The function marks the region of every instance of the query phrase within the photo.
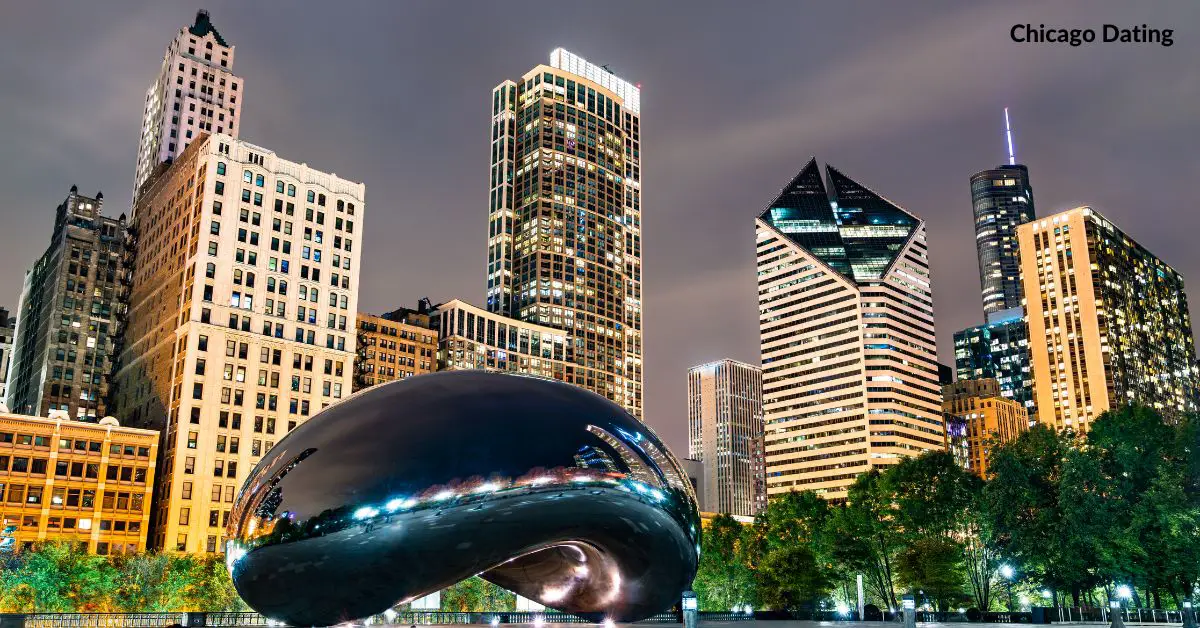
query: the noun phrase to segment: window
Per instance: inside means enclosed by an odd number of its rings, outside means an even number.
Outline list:
[[[226,164],[223,162],[218,162],[216,168],[216,173],[219,175],[226,175]]]

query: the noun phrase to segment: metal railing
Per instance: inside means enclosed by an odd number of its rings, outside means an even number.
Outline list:
[[[253,612],[185,613],[40,613],[0,616],[0,624],[22,628],[163,628],[177,624],[190,628],[284,627],[282,623]],[[378,615],[352,623],[361,626],[463,625],[516,624],[598,624],[602,618],[580,616],[554,611],[459,612],[409,610]],[[986,612],[973,621],[965,613],[917,611],[917,622],[956,623],[1020,623],[1110,624],[1111,618],[1108,608],[1050,607],[1018,612]],[[799,613],[760,611],[750,614],[739,612],[702,612],[698,616],[700,621],[717,622],[766,620],[799,620],[829,622],[858,621],[855,612],[842,615],[829,611]],[[1182,610],[1132,608],[1121,611],[1124,622],[1131,625],[1152,625],[1183,624]],[[680,623],[681,617],[675,612],[665,612],[638,622],[647,624]],[[897,614],[883,611],[883,621],[899,621]]]
[[[188,612],[184,613],[38,613],[6,616],[7,624],[27,628],[163,628],[177,624],[190,628],[234,628],[285,625],[254,612]],[[457,612],[412,610],[378,615],[352,623],[364,626],[458,625],[531,624],[542,622],[549,624],[598,624],[603,618],[581,616],[553,611]],[[700,612],[699,620],[716,622],[754,620],[752,615],[736,612]],[[675,612],[663,612],[638,623],[680,623],[681,617]]]

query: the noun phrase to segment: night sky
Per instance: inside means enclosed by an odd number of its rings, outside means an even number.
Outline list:
[[[87,195],[103,189],[109,216],[128,211],[143,101],[169,39],[203,7],[236,51],[235,72],[246,80],[241,138],[367,186],[360,309],[377,313],[427,297],[483,304],[488,187],[490,90],[501,80],[520,77],[560,45],[642,86],[646,418],[677,452],[686,456],[686,368],[722,356],[758,363],[753,219],[813,154],[928,221],[940,359],[952,361],[951,333],[982,321],[968,182],[971,173],[1003,162],[1002,107],[1013,115],[1018,159],[1029,166],[1039,216],[1088,203],[1189,278],[1200,277],[1200,218],[1193,189],[1200,176],[1200,3],[872,2],[365,2],[7,2],[0,15],[0,305],[16,310],[23,271],[45,250],[56,206],[74,183]],[[1175,45],[1102,43],[1080,46],[1013,43],[1008,32],[1017,22],[1099,30],[1104,23],[1174,29]]]

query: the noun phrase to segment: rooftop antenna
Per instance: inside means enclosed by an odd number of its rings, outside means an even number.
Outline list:
[[[1009,165],[1015,165],[1015,159],[1012,135],[1008,107],[1004,108],[1005,123],[1006,131],[1005,129],[1008,152],[1008,161]]]

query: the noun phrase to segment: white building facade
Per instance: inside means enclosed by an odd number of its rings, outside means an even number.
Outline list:
[[[755,221],[765,431],[767,496],[794,490],[813,490],[827,499],[842,500],[858,474],[925,451],[945,448],[925,226],[923,221],[829,167],[829,194],[814,158]]]
[[[261,456],[298,424],[351,394],[365,186],[277,157],[273,152],[222,134],[199,137],[143,190],[133,222],[136,255],[124,352],[117,381],[116,413],[138,426],[151,426],[164,432],[150,540],[151,547],[188,552],[221,552],[225,527],[236,492]]]
[[[202,134],[225,134],[236,138],[240,129],[240,115],[244,85],[242,79],[233,74],[234,50],[213,26],[206,11],[199,11],[193,25],[181,29],[166,49],[159,74],[146,93],[134,184],[134,197],[159,164],[182,153],[189,143]]]

